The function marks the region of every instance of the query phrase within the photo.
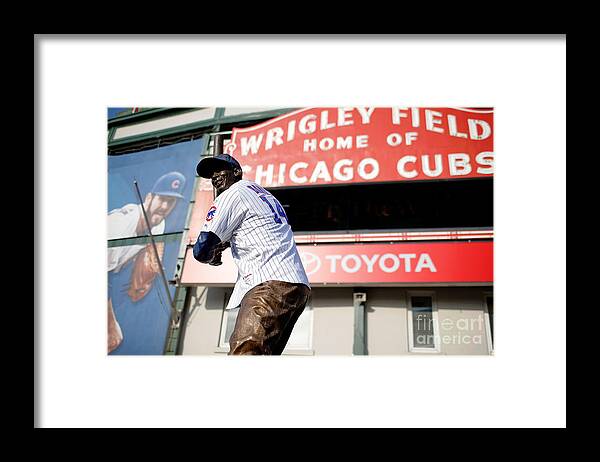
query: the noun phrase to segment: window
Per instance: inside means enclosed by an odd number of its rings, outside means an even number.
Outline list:
[[[494,343],[493,336],[494,325],[493,321],[494,315],[493,299],[493,295],[485,294],[485,315],[487,327],[488,337],[488,341],[490,353],[494,351],[493,341]]]
[[[433,293],[409,293],[408,327],[409,333],[409,352],[431,352],[435,353],[439,352],[439,341],[437,321],[437,310],[435,306]]]
[[[348,184],[341,186],[314,186],[302,188],[275,188],[270,190],[283,206],[289,219],[290,224],[295,232],[312,232],[323,231],[356,230],[464,228],[491,228],[493,224],[493,180],[486,178],[461,180],[410,182],[401,182],[390,184]]]
[[[238,313],[239,313],[239,307],[233,309],[224,311],[224,315],[225,329],[221,336],[220,347],[225,348],[229,347],[228,343],[234,328]]]
[[[295,325],[287,344],[283,354],[298,352],[309,352],[312,348],[312,334],[313,312],[311,305],[307,305]],[[225,351],[229,351],[229,340],[233,331],[237,317],[239,313],[239,307],[229,310],[224,310],[223,320],[221,328],[221,332],[219,344],[219,348]]]

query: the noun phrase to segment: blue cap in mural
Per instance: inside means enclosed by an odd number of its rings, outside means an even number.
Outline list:
[[[182,199],[184,198],[182,192],[185,186],[185,176],[179,172],[175,171],[163,175],[156,181],[151,191],[153,193],[159,195],[176,197]]]

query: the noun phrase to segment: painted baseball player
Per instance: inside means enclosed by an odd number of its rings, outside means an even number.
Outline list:
[[[152,264],[155,258],[148,244],[108,248],[108,353],[116,349],[123,340],[123,334],[115,315],[111,295],[111,283],[114,275],[120,271],[137,256],[129,287],[128,294],[133,302],[140,300],[149,292],[158,270],[157,263]],[[151,191],[145,197],[143,206],[147,213],[153,235],[162,234],[165,228],[165,219],[174,209],[178,199],[183,199],[182,191],[185,185],[185,178],[180,172],[170,172],[160,177],[155,183]],[[140,204],[131,203],[109,212],[108,217],[108,240],[113,239],[146,235],[147,228]],[[158,248],[160,258],[164,247],[162,243]]]
[[[211,180],[216,192],[216,199],[209,209],[202,229],[193,249],[194,258],[204,264],[219,265],[223,250],[229,246],[238,269],[238,278],[226,309],[240,307],[235,326],[229,341],[230,347],[229,355],[281,355],[287,343],[296,322],[307,304],[310,294],[310,286],[295,243],[293,233],[282,206],[274,196],[254,182],[242,179],[241,165],[230,155],[223,154],[202,159],[197,166],[198,175]]]

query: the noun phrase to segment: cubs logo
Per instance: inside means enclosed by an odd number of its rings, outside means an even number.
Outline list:
[[[180,180],[176,179],[172,182],[171,187],[173,189],[178,189],[180,185]]]
[[[210,221],[213,219],[216,212],[216,206],[212,205],[214,206],[211,206],[208,212],[206,217],[206,221]]]

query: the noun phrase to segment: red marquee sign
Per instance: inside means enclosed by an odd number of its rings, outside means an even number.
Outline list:
[[[244,170],[244,177],[267,187],[303,186],[348,183],[430,180],[457,178],[491,177],[494,171],[493,134],[493,111],[459,108],[342,107],[338,108],[307,108],[289,113],[252,127],[234,128],[230,142],[225,147],[225,151],[238,159]]]
[[[311,284],[374,284],[397,283],[409,284],[436,283],[493,283],[493,241],[482,242],[460,242],[372,244],[324,245],[297,245],[299,252]],[[223,252],[223,265],[218,267],[201,264],[195,260],[189,247],[186,256],[181,283],[189,285],[227,285],[234,284],[237,278],[237,269],[229,251]]]

